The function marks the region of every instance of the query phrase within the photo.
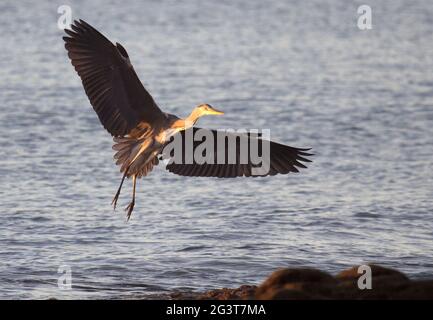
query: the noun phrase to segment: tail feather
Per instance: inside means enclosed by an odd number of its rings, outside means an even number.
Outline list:
[[[121,166],[120,171],[125,174],[128,178],[134,175],[138,177],[145,176],[153,169],[153,166],[157,165],[159,162],[156,156],[149,157],[149,152],[144,152],[137,157],[137,155],[141,148],[144,142],[145,144],[147,139],[140,139],[129,137],[115,137],[113,139],[115,143],[112,148],[117,151],[114,156],[117,165]]]

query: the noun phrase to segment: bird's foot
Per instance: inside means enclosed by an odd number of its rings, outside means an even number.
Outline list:
[[[115,211],[118,199],[119,199],[119,194],[121,193],[116,193],[116,194],[113,199],[111,203],[112,206],[113,204],[113,211]]]
[[[116,209],[116,208],[118,197],[114,197],[111,203],[112,206],[113,204],[113,211],[117,210]]]
[[[129,221],[131,215],[134,208],[135,202],[136,201],[131,201],[131,202],[125,209],[126,212],[127,210],[127,221]]]

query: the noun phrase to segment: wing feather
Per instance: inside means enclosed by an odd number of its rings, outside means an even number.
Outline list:
[[[251,154],[248,154],[247,163],[241,163],[241,152],[240,141],[240,137],[245,138],[245,135],[229,132],[231,133],[212,130],[208,130],[211,134],[214,140],[213,158],[216,162],[219,152],[225,152],[225,164],[211,163],[198,164],[195,160],[192,164],[184,164],[185,156],[184,152],[185,148],[185,137],[190,136],[185,134],[185,130],[176,134],[182,137],[182,140],[180,152],[182,152],[182,163],[176,163],[172,160],[165,168],[170,172],[184,176],[199,176],[226,177],[253,176],[252,169],[258,166],[252,162]],[[310,149],[304,149],[296,148],[270,141],[270,158],[266,160],[269,165],[269,170],[258,176],[263,176],[281,174],[286,174],[292,172],[299,172],[298,168],[308,168],[301,162],[311,162],[311,160],[305,157],[313,155],[306,152]],[[236,148],[236,163],[232,164],[228,162],[228,141],[236,141],[235,146],[230,146]],[[217,146],[217,134],[232,135],[236,135],[235,139],[225,139],[226,142],[224,148]],[[261,144],[263,141],[260,136],[254,135],[247,135],[248,146],[251,139],[256,139],[259,144],[259,150],[261,150]],[[204,141],[193,141],[193,152],[195,153],[196,148]],[[192,137],[199,130],[207,130],[195,127],[187,130],[194,130]],[[174,158],[173,154],[163,154],[163,159]],[[176,142],[176,137],[172,140]]]
[[[71,30],[65,29],[67,37],[63,37],[66,49],[71,62],[81,79],[85,91],[104,128],[112,135],[116,137],[123,136],[131,131],[141,122],[154,123],[163,119],[164,115],[140,81],[131,64],[126,50],[119,44],[114,45],[98,31],[83,20],[75,21],[71,26]]]

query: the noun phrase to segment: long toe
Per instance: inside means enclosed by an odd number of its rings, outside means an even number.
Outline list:
[[[133,200],[125,209],[126,212],[127,210],[127,221],[129,221],[131,215],[134,208],[135,203]]]
[[[113,210],[115,211],[118,199],[118,195],[116,194],[111,203],[113,206]]]

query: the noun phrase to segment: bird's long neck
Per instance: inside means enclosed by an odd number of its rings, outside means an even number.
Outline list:
[[[198,109],[194,109],[189,116],[188,116],[184,119],[184,123],[185,129],[191,128],[197,121],[200,117],[201,115],[199,110]]]
[[[200,117],[201,115],[199,110],[195,109],[191,112],[191,114],[190,115],[183,119],[178,119],[172,126],[173,129],[181,130],[185,130],[191,128],[197,121]]]

